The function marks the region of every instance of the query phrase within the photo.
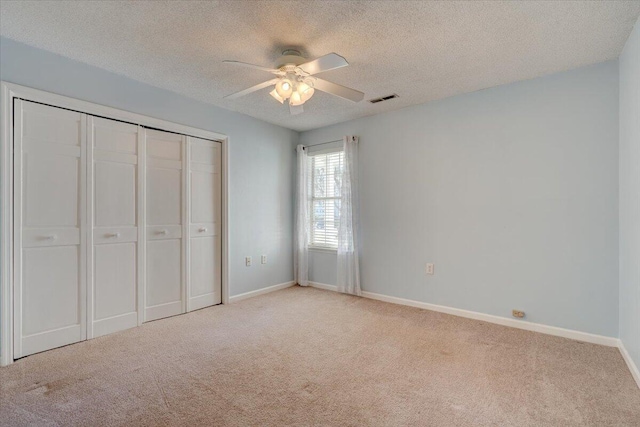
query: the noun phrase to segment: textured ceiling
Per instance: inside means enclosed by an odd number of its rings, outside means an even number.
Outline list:
[[[640,1],[565,2],[529,1],[416,2],[392,1],[289,2],[285,1],[155,1],[151,2],[83,1],[2,1],[0,5],[0,32],[3,36],[203,101],[297,130],[306,130],[450,96],[617,58],[640,12]],[[365,92],[365,101],[356,104],[319,92],[306,104],[304,114],[292,117],[286,107],[273,100],[265,89],[236,100],[223,100],[223,96],[272,78],[269,73],[222,64],[223,58],[271,66],[284,48],[296,47],[311,59],[334,51],[348,59],[351,66],[321,74],[322,78]],[[400,98],[373,105],[366,100],[397,92]]]

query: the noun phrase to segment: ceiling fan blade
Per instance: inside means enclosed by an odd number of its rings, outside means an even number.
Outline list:
[[[314,88],[328,93],[351,101],[356,102],[362,101],[364,97],[364,93],[344,86],[327,81],[322,79],[316,78],[314,84]]]
[[[294,106],[290,104],[289,103],[290,111],[291,115],[296,115],[302,113],[304,110],[302,105]]]
[[[343,67],[349,65],[345,58],[335,53],[331,53],[308,62],[302,64],[297,66],[310,75],[312,75],[331,70]]]
[[[277,83],[279,79],[273,79],[259,84],[238,92],[225,96],[224,99],[235,99],[248,94],[259,90],[269,86]]]
[[[280,70],[275,69],[261,66],[242,62],[237,61],[225,60],[222,62],[224,63],[250,68],[256,69],[268,72],[275,74],[279,74]]]

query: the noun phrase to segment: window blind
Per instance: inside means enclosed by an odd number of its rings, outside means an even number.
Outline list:
[[[310,177],[309,182],[311,186],[309,194],[311,194],[310,209],[311,229],[309,246],[314,247],[336,249],[338,243],[337,239],[340,220],[341,186],[341,181],[344,164],[344,151],[333,151],[309,155],[310,168],[309,166]]]

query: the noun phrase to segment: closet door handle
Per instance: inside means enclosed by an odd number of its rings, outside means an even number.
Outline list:
[[[200,232],[206,232],[207,230],[207,228],[203,227],[202,227],[197,230]]]

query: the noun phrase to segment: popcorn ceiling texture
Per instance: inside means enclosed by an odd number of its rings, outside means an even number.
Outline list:
[[[558,2],[527,1],[423,2],[376,2],[194,1],[184,2],[2,1],[0,9],[0,35],[206,102],[300,131],[312,129],[369,115],[617,58],[640,12],[640,1]],[[222,60],[229,59],[271,66],[286,47],[296,47],[311,59],[334,51],[348,59],[350,67],[322,73],[322,78],[366,92],[365,100],[395,93],[401,98],[373,105],[365,101],[356,104],[319,92],[305,105],[305,114],[290,116],[288,108],[273,100],[265,89],[236,100],[223,100],[224,96],[269,79],[269,73],[222,64]]]

